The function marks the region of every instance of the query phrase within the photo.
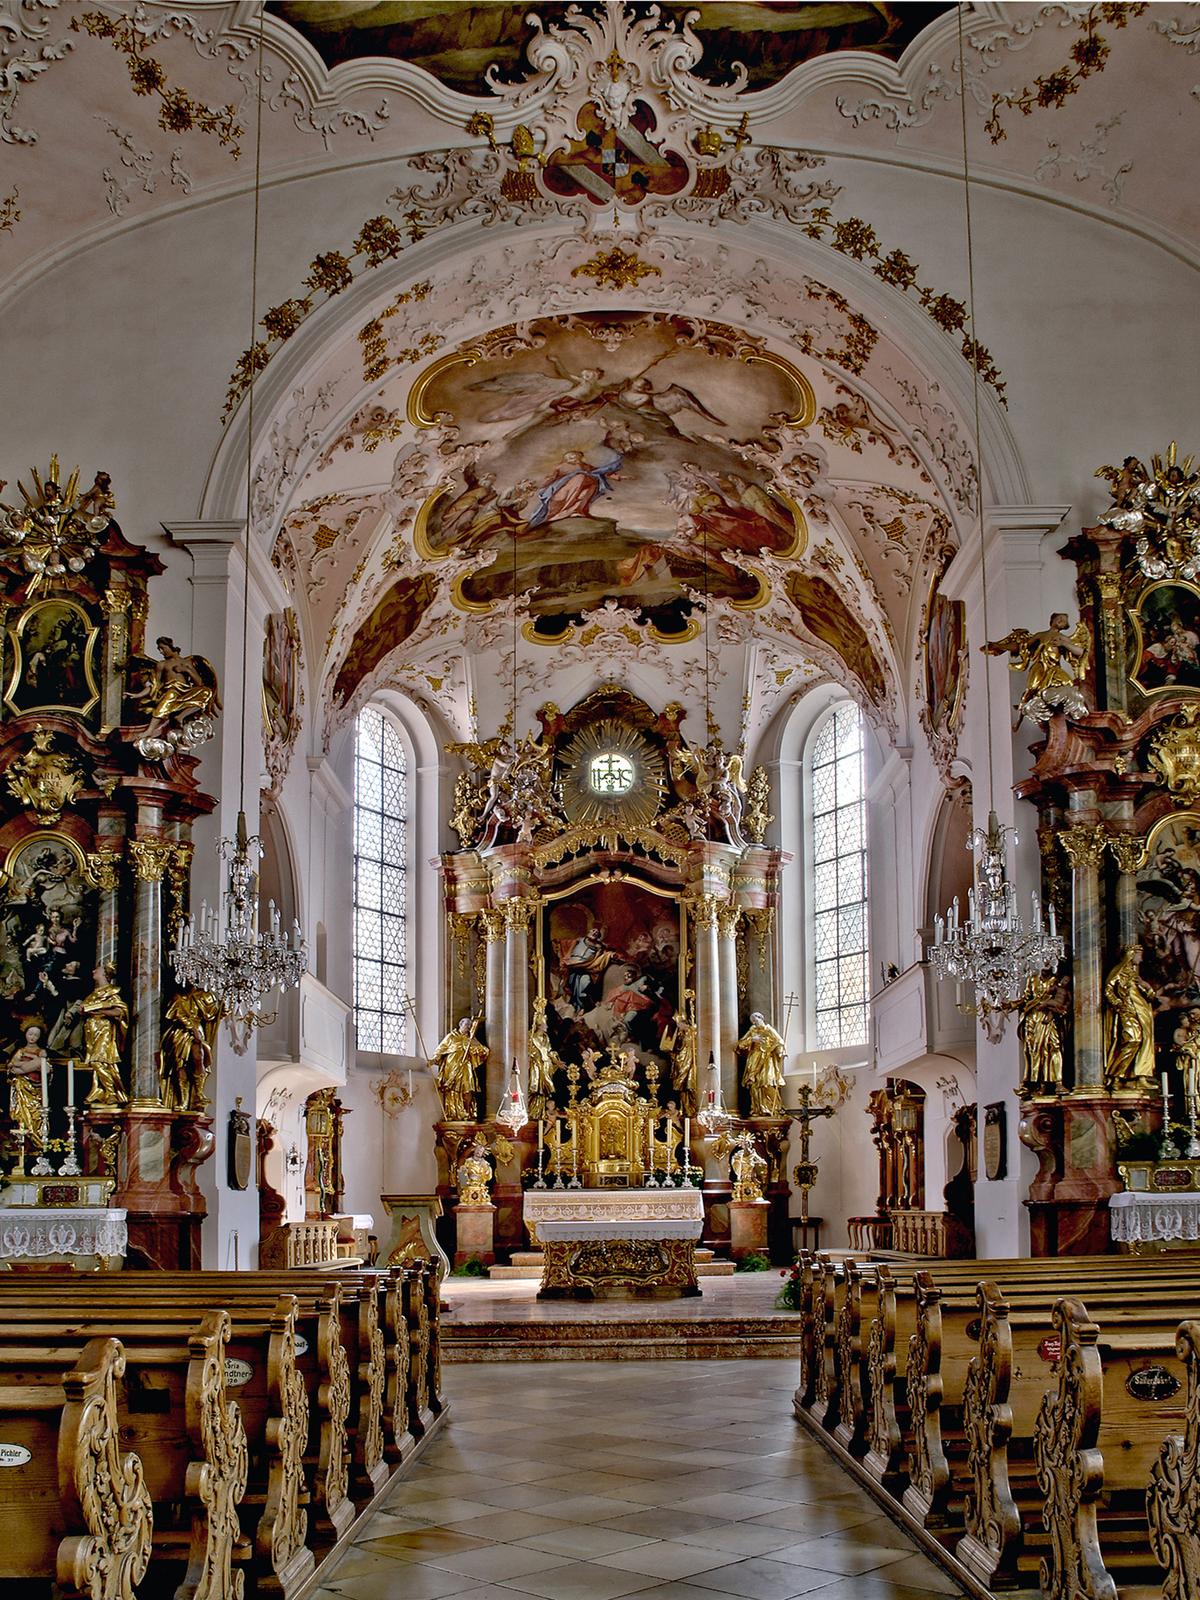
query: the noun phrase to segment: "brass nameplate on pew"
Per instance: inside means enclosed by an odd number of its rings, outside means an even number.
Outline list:
[[[1178,1378],[1162,1365],[1151,1365],[1131,1373],[1126,1381],[1125,1388],[1132,1398],[1139,1400],[1157,1401],[1170,1398],[1178,1392],[1180,1385]]]
[[[32,1458],[31,1450],[21,1445],[6,1443],[0,1443],[0,1468],[14,1468],[27,1464]]]
[[[1037,1353],[1042,1360],[1050,1363],[1054,1363],[1060,1360],[1062,1352],[1062,1345],[1061,1336],[1057,1334],[1052,1334],[1043,1339],[1037,1347]]]

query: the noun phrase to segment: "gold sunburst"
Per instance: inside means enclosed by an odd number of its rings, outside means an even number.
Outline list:
[[[643,733],[621,722],[608,718],[579,730],[566,745],[562,757],[562,797],[564,809],[572,824],[613,823],[646,827],[660,810],[665,780],[665,764],[661,753]],[[618,792],[605,792],[594,785],[593,777],[594,765],[610,757],[618,767],[626,763],[630,781]]]

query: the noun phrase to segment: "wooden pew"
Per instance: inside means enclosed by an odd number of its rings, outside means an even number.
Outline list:
[[[237,1404],[226,1396],[224,1363],[231,1325],[225,1311],[208,1311],[190,1334],[140,1339],[127,1330],[121,1340],[125,1361],[121,1439],[140,1459],[146,1486],[156,1510],[151,1558],[153,1582],[164,1583],[163,1564],[188,1564],[177,1600],[223,1600],[234,1593],[233,1561],[248,1559],[250,1542],[243,1541],[237,1513],[246,1489],[248,1462],[246,1434]],[[0,1359],[18,1376],[17,1383],[48,1384],[81,1357],[89,1341],[59,1338],[53,1345],[23,1346],[21,1331],[0,1325]]]
[[[69,1370],[32,1380],[23,1369],[0,1354],[0,1425],[6,1457],[0,1509],[0,1571],[25,1583],[54,1580],[69,1600],[124,1600],[144,1578],[151,1551],[153,1508],[137,1455],[122,1451],[120,1390],[125,1367],[123,1350],[115,1340],[99,1338],[88,1341]]]
[[[296,1358],[298,1305],[295,1296],[273,1294],[271,1307],[231,1305],[227,1310],[229,1331],[220,1374],[240,1413],[249,1456],[248,1485],[239,1505],[243,1526],[252,1544],[251,1571],[259,1593],[288,1597],[309,1581],[315,1569],[315,1556],[308,1544],[308,1490],[303,1459],[309,1432],[309,1401]],[[45,1294],[35,1291],[26,1299],[27,1284],[20,1280],[0,1287],[0,1317],[6,1342],[88,1340],[98,1333],[115,1340],[124,1337],[135,1348],[172,1338],[189,1340],[205,1314],[205,1304],[193,1299],[174,1307],[164,1302],[162,1287],[152,1299],[148,1290],[118,1301],[101,1299],[102,1280],[71,1280],[71,1306],[64,1311],[60,1283],[57,1306],[47,1305]]]
[[[1200,1488],[1200,1321],[1188,1320],[1180,1324],[1176,1334],[1176,1353],[1186,1370],[1186,1391],[1183,1432],[1168,1432],[1152,1471],[1147,1497],[1147,1512],[1152,1552],[1166,1573],[1163,1589],[1164,1600],[1185,1600],[1200,1592],[1200,1504],[1196,1501]]]
[[[1038,1481],[1044,1496],[1043,1520],[1049,1540],[1041,1571],[1044,1593],[1079,1595],[1101,1600],[1146,1600],[1161,1593],[1151,1543],[1146,1501],[1147,1488],[1160,1453],[1184,1414],[1177,1391],[1133,1399],[1125,1384],[1148,1358],[1178,1380],[1180,1365],[1175,1341],[1103,1333],[1082,1301],[1066,1297],[1055,1306],[1055,1320],[1062,1342],[1062,1355],[1056,1367],[1057,1383],[1043,1398],[1036,1426],[1035,1459]]]

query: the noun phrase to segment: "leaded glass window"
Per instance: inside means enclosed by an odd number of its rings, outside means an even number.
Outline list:
[[[406,1033],[407,943],[408,770],[405,748],[393,724],[375,707],[367,707],[359,714],[356,725],[355,768],[354,988],[357,1047],[362,1052],[403,1053]]]
[[[812,845],[810,920],[816,1047],[821,1050],[866,1044],[868,1036],[869,967],[864,740],[861,714],[855,705],[844,703],[825,719],[812,743],[809,762]]]

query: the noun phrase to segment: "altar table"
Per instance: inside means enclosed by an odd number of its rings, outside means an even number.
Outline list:
[[[1118,1244],[1129,1245],[1183,1241],[1200,1242],[1200,1193],[1163,1193],[1119,1192],[1109,1198],[1111,1238]]]
[[[128,1234],[125,1209],[115,1208],[20,1207],[0,1210],[0,1261],[11,1263],[70,1263],[81,1269],[119,1265],[127,1250]]]
[[[703,1231],[703,1203],[700,1191],[691,1186],[679,1189],[526,1190],[523,1217],[532,1239],[543,1249],[543,1270],[539,1298],[589,1297],[627,1293],[654,1295],[699,1295],[693,1251]]]

